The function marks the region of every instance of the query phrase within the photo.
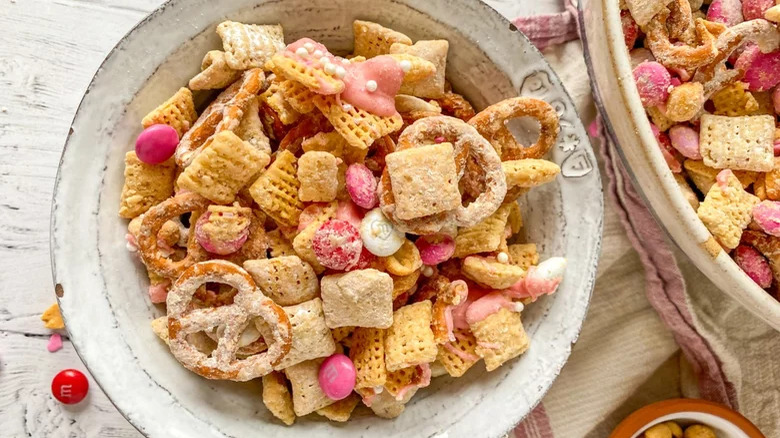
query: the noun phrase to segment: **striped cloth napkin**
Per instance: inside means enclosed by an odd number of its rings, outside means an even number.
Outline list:
[[[598,151],[607,197],[602,255],[591,307],[581,335],[565,368],[543,401],[514,431],[516,438],[606,437],[621,420],[638,408],[660,400],[682,397],[702,398],[721,403],[738,410],[755,423],[767,437],[780,437],[780,334],[755,318],[706,279],[666,237],[641,199],[617,154],[616,146],[608,140],[594,108],[578,35],[577,10],[571,0],[565,0],[561,13],[517,18],[512,22],[534,42],[559,75],[573,99]]]

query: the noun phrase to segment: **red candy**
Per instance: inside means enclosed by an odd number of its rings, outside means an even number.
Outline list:
[[[454,254],[455,248],[455,243],[451,236],[443,235],[429,235],[422,236],[414,242],[419,251],[422,262],[426,265],[436,265],[449,259]]]
[[[767,288],[771,286],[773,277],[771,269],[767,260],[754,248],[746,245],[739,245],[734,252],[734,259],[738,266],[755,282],[762,288]]]
[[[740,0],[713,0],[707,11],[706,20],[724,24],[730,27],[745,21],[742,13],[742,4]]]
[[[83,400],[87,395],[89,387],[89,383],[85,375],[80,371],[73,369],[65,369],[57,374],[52,381],[51,388],[53,396],[62,403],[67,404],[76,404]]]
[[[318,261],[325,267],[336,270],[345,270],[353,266],[358,263],[363,247],[358,229],[350,223],[344,220],[335,219],[325,222],[315,233],[313,239],[313,249]]]
[[[361,224],[364,214],[350,199],[345,201],[339,201],[336,214],[336,218],[350,223],[355,227],[359,229]]]
[[[363,247],[360,255],[356,263],[352,266],[346,269],[349,271],[367,269],[376,261],[377,257],[369,251],[364,247]]]
[[[758,46],[756,45],[745,49],[736,61],[735,68],[745,71],[742,81],[747,83],[750,91],[767,91],[780,84],[780,50],[768,53],[762,53]]]
[[[639,27],[631,15],[628,10],[621,10],[621,21],[625,44],[628,50],[632,50],[638,37],[639,33]]]
[[[365,209],[371,209],[376,206],[378,202],[377,190],[377,181],[370,169],[362,164],[357,163],[349,166],[346,172],[346,188],[351,198],[356,205]]]
[[[775,5],[774,0],[742,0],[742,13],[745,20],[751,20],[756,19],[763,18],[766,10]]]
[[[657,106],[665,103],[668,97],[671,84],[671,76],[667,69],[661,64],[657,62],[652,61],[639,64],[633,71],[633,76],[642,102],[645,107]]]
[[[135,151],[138,159],[147,164],[157,164],[162,163],[169,159],[174,153],[179,141],[179,137],[177,131],[173,128],[167,125],[161,124],[158,124],[147,127],[137,138],[135,146]]]

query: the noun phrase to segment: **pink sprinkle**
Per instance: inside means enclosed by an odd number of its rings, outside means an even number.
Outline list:
[[[767,288],[771,286],[773,278],[772,272],[768,262],[757,250],[752,247],[745,245],[739,245],[734,252],[734,259],[738,266],[755,282],[762,288]]]
[[[51,335],[51,336],[47,345],[47,350],[52,353],[56,352],[62,348],[63,344],[61,336],[58,332]]]
[[[754,206],[752,213],[754,221],[758,224],[765,233],[773,236],[780,237],[780,202],[765,200]]]
[[[444,143],[445,139],[443,136],[439,136],[434,139],[434,140],[436,144]]]

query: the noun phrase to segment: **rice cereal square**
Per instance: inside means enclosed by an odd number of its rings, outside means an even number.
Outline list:
[[[273,372],[262,377],[262,400],[267,409],[277,418],[285,424],[289,426],[293,424],[296,417],[293,408],[292,396],[288,387],[286,378],[282,372]]]
[[[283,306],[290,306],[300,304],[319,296],[319,282],[312,266],[294,255],[257,260],[248,260],[242,265],[250,274],[263,292],[277,304]]]
[[[394,312],[392,325],[387,331],[385,339],[385,358],[387,371],[391,372],[421,364],[433,362],[437,357],[438,349],[431,326],[432,314],[432,303],[426,300],[402,307]]]
[[[120,199],[119,216],[123,218],[130,219],[137,217],[153,206],[158,204],[173,195],[174,187],[173,183],[176,169],[175,163],[171,160],[155,165],[144,163],[139,159],[134,151],[130,151],[125,156],[125,169],[124,174],[125,180]]]
[[[317,410],[333,404],[335,401],[327,397],[320,387],[318,378],[319,370],[324,358],[310,360],[288,367],[284,371],[292,386],[294,413],[298,416],[304,416]]]
[[[354,54],[368,58],[388,53],[391,46],[395,43],[406,45],[411,45],[412,41],[409,37],[401,33],[372,22],[367,21],[355,20],[353,23],[354,47]]]
[[[338,186],[338,180],[337,176],[340,160],[333,155],[327,152],[315,151],[305,153],[299,158],[297,176],[300,182],[299,195],[300,200],[306,202],[328,202],[332,201],[336,198]]]
[[[530,341],[523,327],[520,313],[513,312],[501,307],[499,311],[482,320],[470,325],[472,331],[477,342],[475,350],[476,354],[484,359],[487,371],[493,371],[507,361],[524,353],[529,347]]]
[[[396,206],[395,214],[399,219],[407,220],[426,216],[454,209],[461,204],[461,197],[458,187],[458,180],[455,164],[453,146],[449,143],[441,143],[394,152],[386,156],[386,162]]]
[[[704,163],[708,166],[718,169],[733,169],[766,172],[772,170],[774,163],[773,143],[775,118],[771,115],[731,117],[705,114],[701,117],[700,140],[700,148]]]
[[[759,203],[759,198],[745,191],[739,181],[731,170],[726,169],[720,172],[717,177],[717,182],[708,192],[705,199],[698,208],[697,214],[707,228],[721,245],[728,250],[734,249],[739,243],[743,231],[752,220],[752,208]]]
[[[393,281],[389,275],[374,269],[354,270],[344,274],[324,276],[321,281],[321,293],[327,326],[331,329],[346,326],[388,328],[393,323],[392,304]]]
[[[282,307],[289,318],[292,328],[292,345],[290,351],[274,369],[280,370],[304,361],[329,356],[335,352],[336,347],[330,329],[326,326],[320,298],[316,298],[297,305]]]

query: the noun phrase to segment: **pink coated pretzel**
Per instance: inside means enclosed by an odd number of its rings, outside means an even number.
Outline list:
[[[531,158],[541,158],[549,151],[556,142],[559,131],[559,123],[558,116],[554,108],[548,103],[538,99],[525,97],[516,97],[499,102],[486,108],[473,117],[469,122],[471,126],[475,127],[478,133],[488,140],[504,161]],[[540,133],[537,142],[529,147],[520,146],[504,124],[507,120],[527,116],[532,117],[540,123]]]
[[[187,269],[174,284],[167,298],[169,346],[176,359],[188,369],[206,378],[223,380],[246,381],[263,376],[271,372],[289,352],[292,342],[291,324],[285,311],[259,290],[251,276],[238,266],[226,261],[214,260],[198,263]],[[227,284],[238,290],[232,305],[191,310],[190,304],[197,289],[208,282]],[[240,335],[257,317],[265,321],[263,337],[268,346],[268,350],[242,359],[237,358]],[[226,327],[217,341],[217,347],[210,356],[200,352],[187,339],[187,335],[212,329],[221,325]]]
[[[148,270],[159,276],[174,280],[186,269],[197,262],[207,259],[207,252],[198,244],[194,232],[190,232],[187,243],[187,254],[182,260],[174,261],[162,254],[157,236],[163,226],[167,221],[189,212],[194,212],[193,216],[200,215],[208,206],[211,201],[193,192],[184,192],[166,200],[148,210],[144,215],[138,234],[137,239],[140,255]],[[193,221],[198,218],[193,217]]]

